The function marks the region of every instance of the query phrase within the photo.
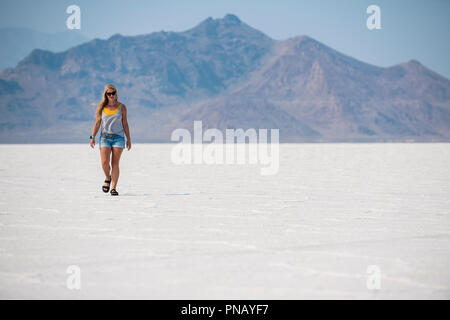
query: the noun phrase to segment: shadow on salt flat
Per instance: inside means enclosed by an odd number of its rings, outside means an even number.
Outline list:
[[[165,194],[170,196],[181,195],[192,195],[189,193],[167,193],[169,194]]]
[[[150,193],[144,193],[140,194],[138,193],[122,193],[116,198],[125,197],[139,197],[152,196],[152,194]],[[161,195],[172,196],[181,196],[192,195],[189,193],[167,193]],[[110,198],[110,195],[106,194],[107,195],[95,196],[93,197],[95,198],[104,198],[109,196]]]

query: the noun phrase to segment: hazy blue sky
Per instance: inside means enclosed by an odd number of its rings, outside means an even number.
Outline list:
[[[414,59],[450,79],[450,0],[273,0],[166,0],[162,1],[142,0],[69,0],[42,0],[38,1],[24,0],[0,0],[0,27],[26,27],[45,32],[66,31],[67,7],[73,3],[81,7],[81,32],[87,36],[105,39],[114,34],[133,35],[162,31],[181,31],[191,28],[208,17],[221,18],[228,13],[236,14],[242,21],[276,39],[284,39],[299,35],[308,35],[344,53],[366,62],[381,66],[388,66]],[[366,26],[366,9],[371,3],[381,7],[381,30],[368,30]]]

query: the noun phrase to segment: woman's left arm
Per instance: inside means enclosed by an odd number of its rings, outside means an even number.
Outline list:
[[[125,105],[122,105],[122,123],[124,131],[125,134],[127,139],[126,146],[129,151],[131,147],[131,141],[129,128],[127,118],[127,110]]]

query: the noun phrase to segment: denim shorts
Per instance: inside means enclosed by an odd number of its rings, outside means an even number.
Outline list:
[[[110,137],[108,137],[100,136],[99,143],[99,148],[103,147],[107,147],[111,148],[114,147],[125,148],[125,141],[124,137],[117,135],[116,136]]]

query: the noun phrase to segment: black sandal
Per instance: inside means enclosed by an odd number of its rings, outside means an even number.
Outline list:
[[[110,175],[110,180],[106,180],[103,182],[108,183],[108,186],[102,186],[102,188],[103,192],[108,193],[110,188],[109,184],[111,183],[111,177]]]
[[[117,189],[111,189],[111,192],[110,192],[112,196],[118,196],[119,195],[117,191],[115,190]]]

